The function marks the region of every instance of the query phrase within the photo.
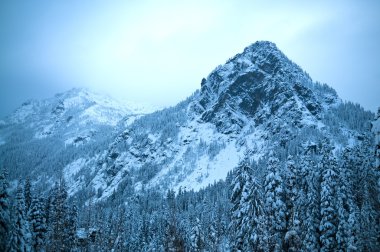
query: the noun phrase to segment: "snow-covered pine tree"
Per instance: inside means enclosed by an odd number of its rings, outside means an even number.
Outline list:
[[[65,226],[68,213],[67,198],[68,197],[65,182],[62,177],[52,190],[52,196],[50,210],[49,219],[50,233],[51,251],[64,251],[68,249],[65,241],[67,241],[67,234]]]
[[[1,170],[0,173],[0,251],[6,251],[8,246],[9,238],[10,233],[11,229],[10,213],[9,196],[8,192],[9,184],[7,179],[7,175],[5,170]]]
[[[244,237],[246,233],[246,230],[241,230],[243,229],[242,225],[243,225],[242,221],[243,217],[242,211],[244,211],[249,207],[247,206],[243,207],[241,203],[242,199],[242,194],[243,188],[246,182],[246,178],[251,176],[244,174],[244,169],[245,165],[241,162],[235,171],[235,176],[232,181],[231,186],[232,190],[231,191],[231,201],[233,205],[231,211],[231,222],[230,227],[233,237],[232,239],[234,242],[233,246],[235,251],[242,251],[243,249]],[[247,204],[249,202],[244,202]]]
[[[280,172],[280,166],[278,158],[274,157],[273,151],[271,152],[269,158],[267,166],[267,174],[265,178],[264,188],[265,192],[264,210],[267,217],[266,230],[267,234],[266,235],[265,240],[268,239],[268,245],[270,251],[282,251],[285,236],[286,228],[286,206],[284,202],[284,198],[283,179]]]
[[[145,248],[145,250],[149,243],[149,228],[148,217],[146,213],[142,209],[142,214],[138,217],[140,217],[138,220],[138,235],[136,241],[136,243]],[[144,209],[147,209],[145,208],[141,207]]]
[[[295,252],[299,250],[301,244],[300,235],[300,230],[299,207],[297,204],[299,203],[300,189],[298,183],[301,178],[296,177],[298,173],[299,175],[298,169],[299,169],[295,163],[292,156],[288,156],[286,164],[286,180],[285,184],[286,184],[285,190],[286,194],[287,216],[287,231],[285,237],[285,247],[287,251]]]
[[[94,249],[97,251],[104,251],[109,249],[108,242],[109,241],[111,237],[109,237],[110,227],[110,219],[105,210],[103,209],[105,209],[103,205],[96,205],[95,208],[95,215],[96,213],[95,219],[94,217],[95,222],[93,225],[97,232],[94,243]],[[78,238],[76,242],[78,246]]]
[[[372,132],[374,133],[375,137],[374,145],[375,151],[375,163],[374,172],[377,178],[377,197],[376,202],[378,207],[376,208],[378,209],[377,214],[377,225],[376,223],[377,229],[377,244],[379,244],[380,242],[380,204],[380,153],[380,107],[378,107],[378,110],[375,119],[372,124]]]
[[[44,201],[43,199],[36,196],[33,196],[28,216],[29,218],[30,225],[30,229],[32,236],[32,251],[43,251],[46,240],[47,230],[45,214],[44,209]]]
[[[195,252],[203,251],[205,246],[204,235],[201,229],[202,229],[201,227],[199,218],[196,218],[195,223],[191,230],[190,239],[191,247],[191,251],[197,251]]]
[[[78,213],[76,205],[68,206],[68,208],[69,208],[66,216],[65,217],[65,241],[64,241],[69,251],[71,251],[76,247],[77,243],[76,235],[77,231],[77,219]]]
[[[350,209],[350,212],[348,218],[348,226],[350,227],[348,231],[348,246],[347,251],[358,251],[359,245],[358,239],[360,230],[360,212],[359,208],[357,204],[353,204],[352,209]]]
[[[128,245],[128,250],[136,250],[133,243],[131,244],[126,244],[125,240],[126,236],[126,217],[127,215],[126,208],[123,204],[116,209],[116,214],[113,219],[114,232],[113,236],[112,247],[112,251],[126,251]],[[132,231],[138,229],[131,228],[131,232],[128,234],[131,236],[136,237],[136,233],[135,235]],[[134,218],[133,217],[133,222],[132,224],[136,223],[136,219]]]
[[[320,233],[321,251],[334,251],[337,247],[336,237],[337,227],[337,199],[336,201],[337,185],[338,175],[336,158],[332,152],[332,149],[328,140],[325,139],[322,143],[322,158],[320,167],[321,175],[321,202],[320,207],[321,217],[320,228],[319,226]]]
[[[368,192],[366,187],[364,191],[365,202],[364,200],[361,210],[360,208],[360,229],[358,246],[359,250],[364,251],[376,251],[379,247],[379,243],[377,239],[379,235],[376,230],[378,211],[374,209],[371,203]]]
[[[372,132],[374,133],[375,137],[375,156],[376,160],[375,167],[379,172],[380,170],[380,108],[379,106],[375,119],[372,123]],[[380,187],[380,179],[378,182],[378,186]]]
[[[359,191],[358,195],[358,199],[360,211],[360,227],[358,247],[359,250],[368,251],[376,251],[380,246],[380,204],[379,200],[380,188],[376,185],[380,178],[380,173],[374,168],[373,142],[370,135],[364,135],[363,141],[360,144],[355,150],[356,159],[357,173],[355,176],[359,178],[357,185]]]
[[[215,226],[216,224],[215,222],[211,222],[211,223],[207,231],[207,241],[209,242],[206,242],[207,246],[207,249],[210,251],[217,251],[219,240],[219,235],[217,230]]]
[[[24,184],[24,196],[25,200],[26,214],[27,212],[28,214],[32,199],[31,190],[31,184],[30,179],[31,178],[27,177]]]
[[[166,201],[167,199],[166,220],[166,228],[164,236],[164,245],[165,251],[180,251],[184,250],[185,245],[183,240],[179,233],[178,227],[177,212],[177,207],[176,203],[175,192],[172,190],[168,190],[167,196]]]
[[[10,251],[16,251],[27,252],[31,250],[30,241],[30,236],[31,236],[28,223],[26,217],[25,206],[25,202],[23,190],[21,183],[19,182],[16,193],[16,199],[15,197],[16,202],[14,208],[14,220],[11,240],[10,243]]]
[[[231,201],[233,205],[231,209],[231,232],[234,236],[234,244],[233,246],[235,251],[258,250],[260,239],[263,235],[262,225],[259,221],[263,213],[263,206],[261,189],[255,178],[253,178],[252,171],[250,167],[248,158],[244,158],[239,164],[235,171],[235,176],[232,181],[231,187],[232,185]]]
[[[341,163],[339,171],[339,175],[337,191],[337,196],[338,224],[336,237],[337,243],[337,251],[344,251],[353,250],[358,247],[356,243],[357,239],[357,235],[359,231],[357,206],[355,206],[353,195],[352,180],[353,182],[353,170],[352,153],[351,149],[347,147],[343,151]]]
[[[372,123],[372,132],[374,133],[375,137],[374,145],[375,149],[375,170],[377,177],[377,192],[378,190],[377,197],[377,203],[380,203],[380,107],[378,107],[378,110],[375,119]],[[378,232],[377,239],[379,244],[380,242],[380,216],[378,217],[377,226],[377,234]],[[380,215],[380,211],[378,211],[378,215]]]
[[[306,178],[307,184],[306,194],[305,201],[305,217],[303,227],[305,233],[303,236],[303,247],[304,251],[320,251],[319,235],[320,213],[320,173],[317,171],[315,162],[313,160],[310,153],[306,153],[302,156],[302,160],[300,165],[301,169],[307,170]]]

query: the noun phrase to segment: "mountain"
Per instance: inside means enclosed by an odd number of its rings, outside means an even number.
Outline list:
[[[88,155],[104,144],[109,142],[113,135],[117,134],[119,128],[123,128],[130,124],[136,119],[151,111],[138,104],[124,104],[104,95],[100,95],[85,89],[73,89],[64,93],[58,94],[52,98],[40,101],[31,100],[24,103],[11,115],[0,122],[0,142],[3,164],[11,168],[11,174],[16,176],[25,175],[25,171],[47,175],[58,172],[53,166],[63,166],[74,157],[81,155]]]
[[[343,102],[331,87],[313,81],[306,72],[290,60],[271,42],[261,41],[253,44],[211,72],[201,83],[201,88],[184,101],[173,107],[150,113],[135,110],[88,91],[75,89],[43,101],[26,102],[0,125],[0,162],[5,166],[12,167],[11,178],[29,175],[39,184],[50,185],[62,175],[66,179],[70,195],[95,192],[94,200],[102,200],[127,187],[131,190],[141,190],[145,188],[198,190],[212,183],[226,178],[227,174],[236,167],[241,159],[248,155],[257,162],[273,150],[284,156],[290,151],[295,153],[303,148],[315,148],[322,138],[328,137],[338,149],[345,145],[355,146],[362,138],[363,132],[369,127],[367,122],[373,118],[373,114],[364,110],[358,105]]]
[[[151,112],[120,104],[107,97],[81,89],[75,89],[46,100],[28,102],[0,123],[0,163],[9,173],[0,171],[0,250],[8,250],[85,251],[378,251],[380,246],[380,223],[379,116],[363,109],[360,105],[342,101],[331,87],[312,81],[308,74],[286,57],[273,43],[262,41],[254,43],[213,71],[201,81],[200,89],[175,106]]]

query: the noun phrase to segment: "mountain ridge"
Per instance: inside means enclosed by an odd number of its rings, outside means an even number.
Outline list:
[[[317,142],[324,136],[333,136],[335,146],[342,146],[348,143],[355,145],[364,126],[351,127],[347,118],[338,116],[347,106],[363,118],[369,118],[373,115],[354,105],[343,103],[332,88],[315,82],[298,66],[291,61],[271,42],[261,41],[246,47],[243,52],[231,58],[223,65],[216,68],[202,81],[200,89],[187,99],[175,106],[144,115],[138,116],[123,117],[115,124],[91,132],[86,128],[86,134],[75,135],[74,138],[52,138],[50,134],[46,134],[34,141],[38,144],[50,145],[50,140],[55,139],[60,149],[56,155],[70,156],[60,166],[56,172],[51,172],[47,162],[29,172],[40,182],[47,176],[47,183],[53,184],[54,178],[62,174],[68,182],[70,196],[85,192],[98,192],[93,200],[103,200],[126,187],[138,191],[147,188],[156,188],[160,190],[184,188],[198,190],[216,181],[225,179],[228,172],[232,170],[248,152],[256,162],[266,156],[274,147],[289,148],[299,152],[299,146],[312,142]],[[62,107],[58,101],[51,112],[59,117],[67,107],[75,106],[76,97]],[[7,154],[7,137],[3,136],[0,150]],[[2,163],[13,163],[9,157],[1,159]],[[0,126],[0,136],[3,135],[5,126]],[[70,154],[61,154],[67,152],[67,146],[71,146]],[[101,140],[95,138],[97,133]],[[22,170],[22,165],[17,169]]]

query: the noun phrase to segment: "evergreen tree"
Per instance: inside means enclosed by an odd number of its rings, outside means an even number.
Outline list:
[[[288,226],[287,228],[287,232],[285,236],[286,246],[287,250],[293,252],[299,251],[299,247],[301,242],[300,237],[300,222],[298,212],[300,206],[299,205],[300,190],[298,183],[301,178],[296,177],[298,173],[298,168],[293,160],[293,156],[288,156],[288,159],[286,163],[286,194],[287,216],[287,222]]]
[[[320,211],[321,213],[320,232],[321,251],[334,251],[337,247],[336,237],[337,227],[337,208],[336,210],[337,202],[336,203],[337,183],[338,178],[337,169],[337,163],[333,153],[329,144],[326,140],[323,144],[322,157],[320,171],[321,169],[321,200]]]
[[[304,228],[305,232],[303,246],[306,251],[319,251],[320,249],[319,239],[320,209],[320,175],[318,171],[315,170],[316,166],[315,162],[311,159],[309,155],[305,155],[303,160],[301,164],[303,167],[307,167],[309,170],[307,177],[307,181],[308,187],[306,195],[306,211]]]
[[[262,224],[263,206],[261,190],[259,185],[252,175],[252,170],[249,166],[249,161],[247,158],[241,161],[235,172],[236,175],[232,181],[232,188],[231,201],[233,205],[231,209],[231,224],[232,234],[234,234],[234,248],[236,251],[257,250],[261,245],[260,243],[263,236]]]
[[[68,213],[67,198],[67,193],[65,183],[63,179],[60,179],[59,183],[56,184],[52,191],[52,199],[50,209],[49,221],[50,231],[50,239],[51,245],[50,247],[51,251],[68,251],[68,244],[66,244],[68,234],[67,234],[65,225]]]
[[[339,173],[339,177],[337,191],[337,198],[338,218],[339,222],[338,224],[336,237],[337,243],[337,250],[342,251],[352,250],[358,246],[356,244],[358,229],[357,208],[354,202],[352,187],[353,173],[353,164],[351,158],[351,148],[345,148],[343,152],[342,160]]]
[[[376,231],[376,224],[377,220],[376,219],[377,213],[376,211],[371,204],[369,197],[365,197],[365,202],[364,200],[363,205],[360,212],[360,229],[359,240],[360,240],[358,248],[363,251],[375,251],[379,248],[377,239],[378,234]],[[368,194],[364,196],[369,196]],[[367,191],[367,189],[364,190]]]
[[[29,211],[32,199],[31,190],[31,184],[30,179],[28,176],[25,181],[24,188],[24,195],[25,201],[26,213],[30,212]]]
[[[8,191],[9,185],[7,180],[7,176],[5,170],[0,171],[0,251],[6,251],[6,250],[8,246],[9,237],[11,229],[10,217],[10,213],[9,196]]]
[[[280,167],[278,158],[274,157],[273,153],[271,153],[268,162],[267,169],[267,173],[264,184],[265,188],[265,201],[264,208],[267,219],[266,228],[267,234],[265,238],[268,239],[269,251],[283,251],[283,244],[286,228],[286,206],[284,200],[283,179],[280,172]]]
[[[231,201],[233,205],[231,211],[231,232],[233,235],[234,245],[234,250],[238,251],[242,251],[244,248],[244,244],[245,236],[248,237],[247,230],[244,230],[245,227],[243,222],[244,214],[247,214],[249,206],[249,202],[247,200],[247,195],[243,195],[243,191],[249,182],[251,177],[249,170],[246,163],[245,165],[245,160],[241,162],[235,171],[236,176],[233,178],[231,186],[232,186]],[[247,189],[244,190],[247,191]]]
[[[348,218],[348,224],[349,228],[348,230],[347,251],[358,251],[359,249],[359,240],[360,224],[359,219],[360,221],[360,211],[357,205],[354,203],[351,210],[350,208],[350,212]]]
[[[191,247],[191,251],[203,251],[204,249],[205,244],[204,237],[203,233],[201,229],[200,220],[197,218],[196,217],[195,224],[192,228],[190,237]]]
[[[44,203],[43,199],[35,196],[32,200],[29,212],[30,228],[30,229],[32,236],[32,250],[35,251],[43,251],[46,240],[47,230],[45,214],[44,209]]]
[[[76,247],[77,243],[76,235],[77,229],[77,218],[78,214],[76,205],[72,205],[70,210],[69,208],[67,214],[65,217],[65,241],[64,241],[69,251],[71,251]]]
[[[375,170],[376,168],[379,172],[380,170],[380,106],[375,117],[375,119],[372,123],[372,132],[374,133],[375,137]],[[378,186],[380,187],[380,179],[378,182]]]
[[[26,217],[25,206],[25,202],[23,190],[21,183],[18,184],[16,195],[16,204],[14,207],[14,215],[15,213],[14,220],[13,229],[10,246],[10,251],[19,251],[21,252],[30,251],[30,233],[28,223]]]
[[[365,251],[376,251],[380,246],[380,204],[379,199],[380,189],[377,185],[377,182],[380,176],[378,171],[374,168],[373,143],[370,135],[364,135],[363,140],[354,150],[354,162],[357,169],[355,175],[356,181],[357,199],[360,211],[359,218],[360,228],[357,249]]]
[[[216,224],[215,222],[212,222],[208,229],[206,234],[207,234],[208,241],[207,244],[207,250],[210,251],[218,251],[219,236],[216,226],[215,228]]]
[[[166,225],[165,232],[164,245],[165,251],[184,251],[184,245],[185,247],[184,241],[180,234],[178,229],[177,216],[177,209],[176,202],[175,193],[173,190],[169,190],[167,194],[167,204],[166,215]]]

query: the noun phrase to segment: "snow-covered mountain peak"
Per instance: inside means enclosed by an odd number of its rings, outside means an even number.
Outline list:
[[[127,115],[136,115],[147,114],[153,112],[158,109],[149,104],[145,103],[138,102],[132,101],[121,101],[114,98],[110,96],[105,94],[101,94],[94,92],[89,89],[85,88],[74,88],[64,93],[56,95],[58,97],[62,97],[65,101],[68,106],[77,105],[85,102],[90,103],[94,103],[94,105],[100,106],[105,108],[116,109],[123,111]]]
[[[267,72],[271,73],[271,69],[270,65],[277,63],[285,63],[289,64],[290,60],[280,51],[274,43],[267,41],[257,41],[244,49],[242,53],[238,54],[234,57],[226,62],[229,63],[233,63],[237,64],[246,63],[251,63],[252,65],[256,65],[260,68]]]
[[[307,120],[317,122],[322,110],[339,101],[335,91],[328,87],[312,81],[308,74],[286,57],[272,42],[260,41],[249,46],[241,53],[228,60],[225,64],[216,68],[207,78],[202,80],[199,103],[194,105],[194,110],[201,114],[204,121],[215,123],[222,132],[229,132],[231,128],[238,130],[243,128],[246,121],[250,121],[257,125],[266,121],[273,116],[278,117],[287,114],[292,114],[301,112],[307,117],[311,117]],[[302,120],[300,115],[298,121]],[[294,112],[289,113],[290,109]]]
[[[295,75],[304,75],[302,69],[288,59],[277,47],[274,43],[266,41],[259,41],[245,48],[243,52],[238,54],[231,58],[223,65],[218,66],[215,70],[211,72],[207,79],[207,82],[203,81],[202,86],[205,84],[217,94],[219,94],[225,90],[227,82],[230,82],[239,77],[240,75],[251,72],[256,72],[265,75],[272,75],[270,76],[280,75],[284,72]],[[309,79],[308,76],[301,76],[307,79]]]
[[[69,109],[73,107],[86,107],[90,106],[95,105],[106,108],[115,109],[119,109],[117,110],[123,111],[127,114],[131,114],[133,108],[131,109],[125,104],[122,103],[109,96],[102,94],[95,93],[86,88],[74,88],[66,92],[56,95],[55,98],[62,102],[65,108]]]
[[[91,123],[115,126],[120,120],[126,116],[135,115],[142,115],[155,111],[154,107],[146,104],[142,104],[129,101],[123,102],[117,100],[107,95],[97,93],[85,88],[74,88],[65,92],[57,94],[54,97],[39,101],[31,100],[24,103],[11,115],[9,117],[7,121],[14,124],[26,123],[41,120],[41,119],[54,120],[65,117],[68,122],[75,118],[80,119],[80,124],[87,124]]]

